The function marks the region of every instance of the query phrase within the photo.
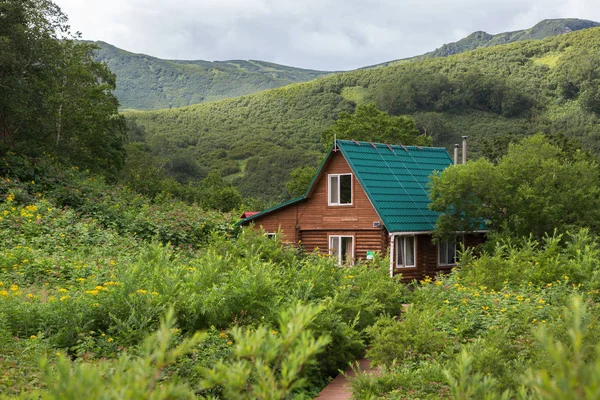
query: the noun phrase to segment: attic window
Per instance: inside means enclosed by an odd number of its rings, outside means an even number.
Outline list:
[[[352,174],[330,174],[328,177],[329,181],[328,190],[328,205],[352,205]]]

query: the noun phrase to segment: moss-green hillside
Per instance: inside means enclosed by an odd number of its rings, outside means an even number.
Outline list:
[[[106,63],[117,76],[117,87],[115,91],[123,109],[158,109],[184,106],[257,92],[298,82],[308,81],[330,72],[309,70],[285,66],[262,61],[233,60],[220,62],[176,60],[165,60],[141,54],[132,53],[103,42],[95,42],[99,47],[96,53],[96,59]]]
[[[562,133],[580,139],[586,148],[600,154],[600,127],[598,123],[600,71],[600,28],[593,28],[538,41],[521,42],[481,49],[444,58],[437,58],[331,75],[310,82],[296,84],[255,94],[177,109],[126,113],[127,120],[145,132],[145,141],[156,155],[186,157],[230,177],[243,193],[272,200],[285,197],[284,184],[292,168],[305,164],[316,163],[323,150],[319,142],[322,131],[332,123],[341,110],[353,110],[356,104],[375,102],[379,108],[395,115],[414,115],[420,131],[432,136],[434,145],[450,146],[459,140],[461,135],[469,135],[474,155],[493,146],[492,139],[508,134],[519,136],[537,132]]]
[[[484,47],[489,47],[521,41],[532,40],[539,40],[550,37],[568,33],[579,30],[600,26],[598,22],[573,18],[567,18],[563,19],[548,19],[541,21],[529,29],[499,33],[494,35],[483,31],[477,31],[458,41],[445,44],[439,48],[425,54],[410,58],[383,63],[382,65],[388,65],[398,62],[404,62],[408,60],[419,60],[438,57],[444,57],[465,52]]]

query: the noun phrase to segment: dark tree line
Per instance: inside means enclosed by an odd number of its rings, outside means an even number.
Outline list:
[[[93,45],[76,41],[78,36],[70,33],[66,15],[51,0],[0,0],[0,141],[3,151],[10,149],[33,156],[46,152],[53,154],[70,163],[114,177],[124,163],[126,131],[123,119],[118,113],[118,101],[112,93],[115,88],[115,77],[105,65],[94,61],[92,57]]]

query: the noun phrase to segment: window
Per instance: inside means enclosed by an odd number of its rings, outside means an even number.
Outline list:
[[[416,242],[414,236],[397,236],[395,245],[396,247],[396,268],[411,267],[415,267],[416,265],[415,260],[416,256],[415,255]]]
[[[338,264],[352,264],[354,257],[354,247],[353,243],[354,239],[352,236],[329,236],[329,254],[337,258]]]
[[[273,232],[268,232],[265,234],[267,237],[268,238],[274,240],[277,238],[277,234]]]
[[[438,265],[455,265],[457,260],[457,237],[449,240],[443,241],[438,242]],[[461,242],[463,238],[462,236],[458,238]]]
[[[328,205],[352,205],[352,174],[333,174],[329,176],[329,183],[328,190],[329,198]]]

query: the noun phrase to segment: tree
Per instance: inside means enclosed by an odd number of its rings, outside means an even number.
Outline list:
[[[496,165],[483,158],[463,165],[451,166],[439,174],[432,176],[430,196],[432,201],[430,209],[443,213],[437,221],[436,231],[439,236],[454,231],[471,231],[479,229],[482,221],[491,229],[519,236],[532,234],[539,240],[547,233],[551,233],[555,230],[564,231],[573,227],[589,227],[597,230],[599,218],[600,181],[597,164],[581,151],[569,154],[549,142],[547,138],[539,134],[522,140],[519,144],[511,144],[506,155]]]
[[[333,144],[334,135],[338,139],[353,139],[359,141],[369,141],[393,144],[418,145],[427,146],[431,145],[431,138],[423,135],[420,135],[413,118],[404,116],[391,116],[384,112],[377,109],[374,103],[363,106],[358,106],[353,115],[346,112],[340,113],[339,117],[334,124],[325,130],[321,137],[321,141],[327,149]]]
[[[242,197],[238,191],[232,186],[226,183],[216,171],[212,171],[206,178],[199,183],[200,198],[199,202],[202,207],[206,209],[213,209],[227,212],[239,207],[242,201]]]
[[[317,171],[314,167],[307,166],[305,167],[299,167],[293,170],[290,174],[290,180],[286,184],[286,188],[292,197],[299,197],[303,195],[312,181]]]
[[[125,123],[118,113],[118,102],[112,93],[116,83],[115,77],[104,64],[96,62],[91,58],[95,45],[75,42],[76,36],[70,34],[67,19],[58,6],[49,0],[3,0],[0,4],[0,138],[5,146],[30,155],[36,155],[45,151],[55,154],[67,161],[89,169],[106,172],[109,177],[114,177],[124,162]]]

